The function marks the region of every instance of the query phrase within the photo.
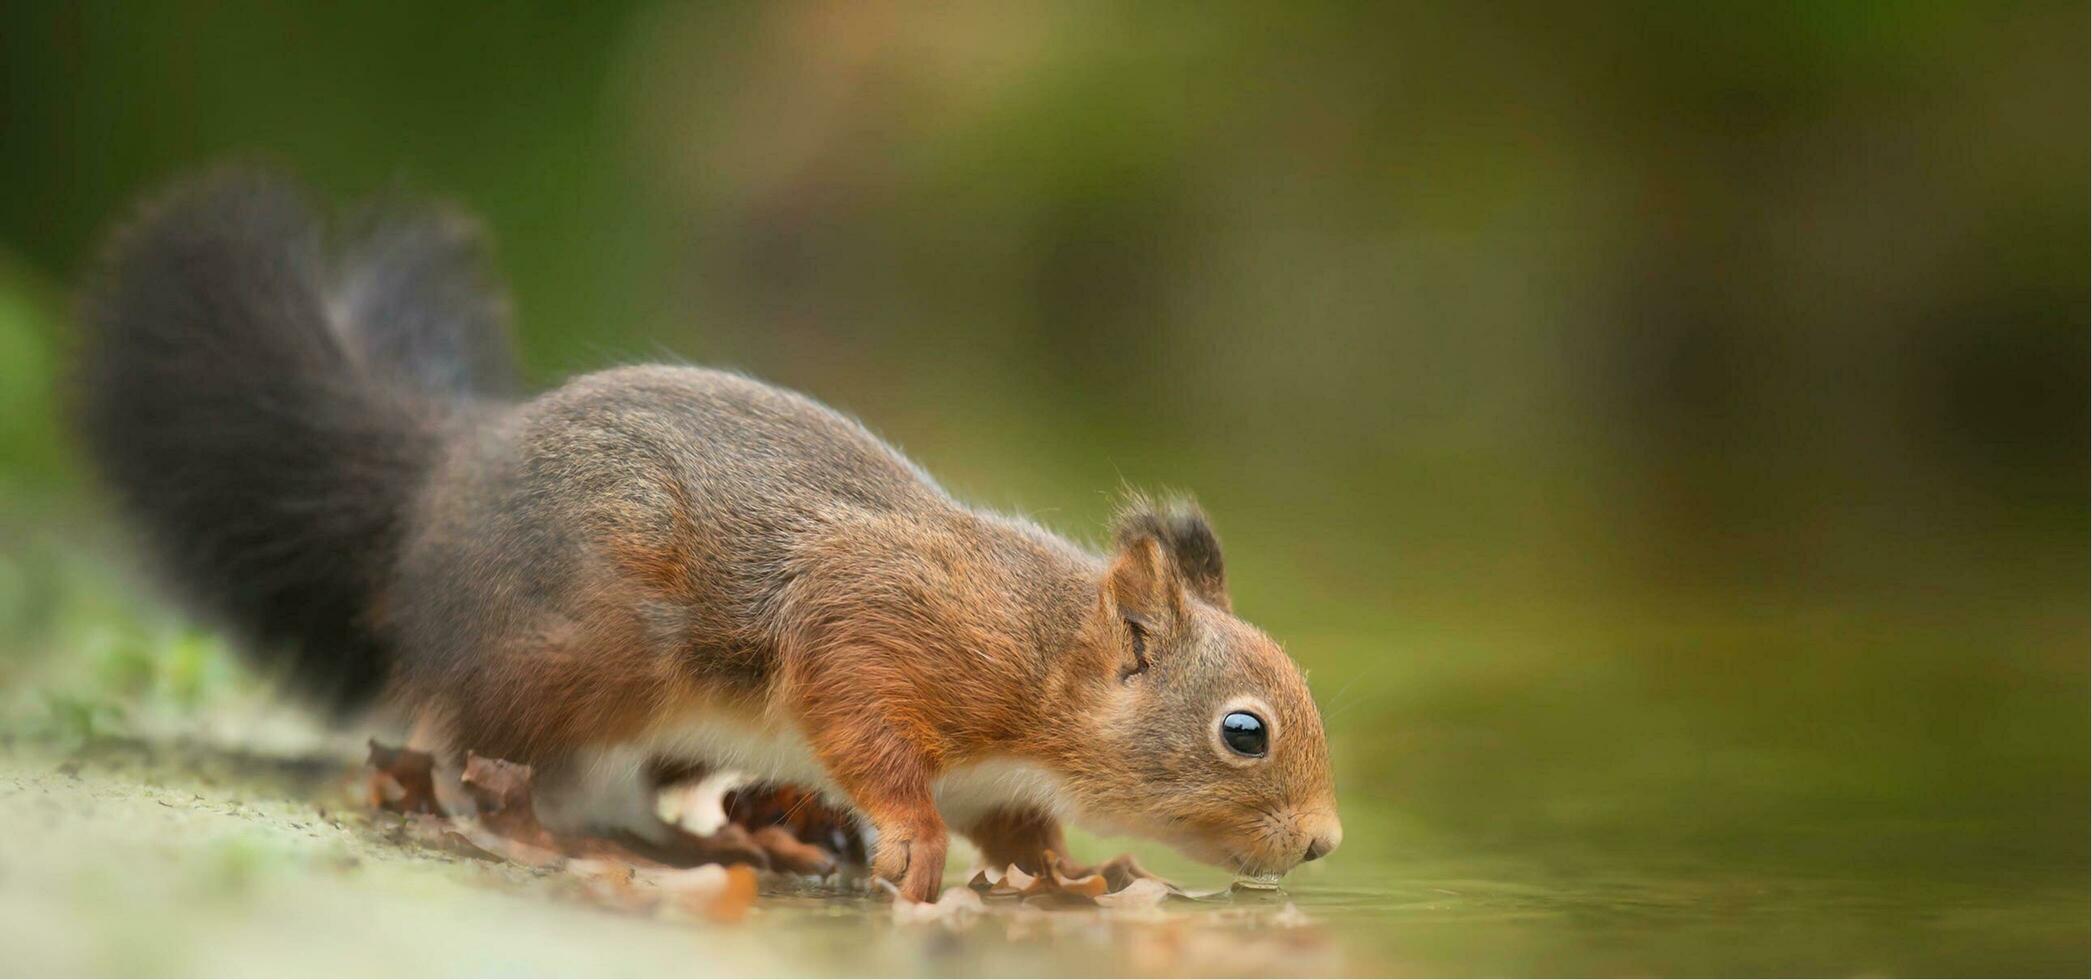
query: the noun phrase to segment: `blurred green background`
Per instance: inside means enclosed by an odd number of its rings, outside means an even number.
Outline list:
[[[1520,855],[1552,870],[1701,867],[2068,888],[2082,932],[2088,856],[2087,507],[2087,14],[2083,4],[1413,4],[49,4],[14,1],[0,19],[0,701],[13,739],[76,739],[196,711],[248,682],[219,644],[150,599],[59,423],[70,288],[100,237],[142,191],[232,153],[280,161],[338,200],[403,183],[483,214],[512,287],[523,354],[535,379],[661,356],[740,367],[858,414],[970,500],[1095,540],[1122,485],[1190,491],[1225,538],[1238,607],[1289,645],[1322,698],[1352,826],[1341,862],[1385,872],[1422,857]]]

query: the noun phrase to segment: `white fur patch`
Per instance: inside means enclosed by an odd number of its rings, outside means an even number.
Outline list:
[[[670,759],[704,763],[710,768],[740,770],[752,781],[779,781],[805,785],[833,795],[836,788],[816,760],[809,744],[787,725],[758,718],[718,713],[674,726],[639,744],[645,753]]]
[[[735,768],[710,771],[696,783],[664,787],[656,799],[656,814],[663,822],[676,825],[693,834],[710,837],[730,821],[725,809],[725,796],[748,782],[745,774]]]
[[[1017,806],[1036,808],[1058,817],[1067,816],[1067,797],[1058,776],[1032,762],[1015,759],[989,759],[957,768],[940,779],[935,787],[936,805],[948,824],[964,825],[999,808]]]

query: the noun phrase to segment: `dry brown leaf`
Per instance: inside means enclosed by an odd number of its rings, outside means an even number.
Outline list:
[[[1108,892],[1115,893],[1123,891],[1135,883],[1144,880],[1161,882],[1164,886],[1174,891],[1178,889],[1174,883],[1155,875],[1140,865],[1132,854],[1122,854],[1093,869],[1097,873],[1102,874],[1108,883]]]
[[[492,813],[529,810],[532,805],[531,787],[532,767],[468,752],[460,780],[471,792],[482,813]]]
[[[402,813],[438,813],[433,782],[434,759],[430,754],[409,749],[389,747],[373,739],[369,743],[367,764],[372,771],[368,783],[370,802],[374,808]]]
[[[1108,886],[1105,878],[1099,874],[1091,874],[1080,877],[1069,877],[1056,868],[1051,872],[1053,885],[1061,891],[1094,899],[1106,893]]]
[[[1045,856],[1046,875],[1033,876],[1014,865],[997,872],[991,869],[976,871],[965,888],[991,902],[1019,901],[1025,910],[1073,909],[1103,907],[1124,912],[1155,909],[1171,898],[1185,894],[1178,886],[1145,870],[1129,855],[1122,855],[1097,867],[1074,869],[1064,859],[1050,853]]]
[[[1175,893],[1174,889],[1161,879],[1152,877],[1135,879],[1122,888],[1096,897],[1095,902],[1102,907],[1122,909],[1140,909],[1153,908],[1160,905]]]
[[[1006,877],[993,883],[982,893],[984,898],[999,901],[1013,901],[1021,899],[1025,893],[1025,889],[1017,886]]]

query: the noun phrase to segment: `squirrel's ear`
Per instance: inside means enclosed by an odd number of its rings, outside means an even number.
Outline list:
[[[1175,586],[1161,542],[1153,537],[1144,536],[1123,541],[1106,574],[1105,588],[1122,617],[1141,622],[1152,628],[1171,614],[1176,606]]]
[[[1123,555],[1136,540],[1152,540],[1162,547],[1167,565],[1166,576],[1179,581],[1186,591],[1225,611],[1232,607],[1227,593],[1220,543],[1205,515],[1192,503],[1178,502],[1163,510],[1137,500],[1134,505],[1120,515],[1114,536]]]

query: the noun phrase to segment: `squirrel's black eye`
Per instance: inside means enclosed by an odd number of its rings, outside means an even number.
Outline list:
[[[1257,715],[1247,712],[1238,711],[1226,714],[1221,721],[1221,738],[1229,749],[1243,756],[1258,757],[1265,755],[1268,749],[1268,733],[1264,722]]]

